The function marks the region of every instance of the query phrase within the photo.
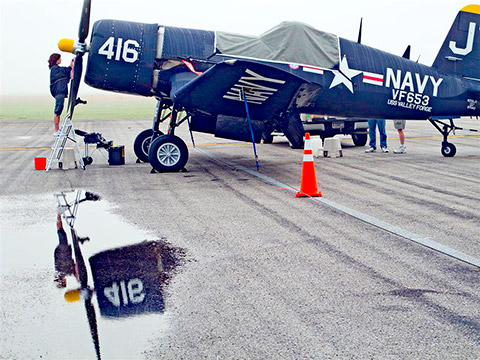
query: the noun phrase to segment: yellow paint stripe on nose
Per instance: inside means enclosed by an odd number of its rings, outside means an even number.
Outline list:
[[[467,5],[460,10],[463,12],[467,12],[476,14],[480,14],[480,5]]]

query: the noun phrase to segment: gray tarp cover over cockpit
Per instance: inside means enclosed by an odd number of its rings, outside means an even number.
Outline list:
[[[312,65],[326,68],[330,68],[339,63],[339,44],[338,37],[332,34],[320,31],[308,25],[297,22],[283,22],[259,36],[248,36],[217,31],[215,34],[216,48],[223,55],[270,61],[290,63],[302,65]]]

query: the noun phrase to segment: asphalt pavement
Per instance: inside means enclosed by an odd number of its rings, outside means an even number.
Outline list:
[[[91,242],[83,246],[87,258],[100,250],[148,239],[162,239],[184,254],[164,290],[165,310],[162,314],[114,321],[97,316],[102,358],[231,359],[388,359],[474,359],[480,357],[480,268],[474,264],[480,261],[480,135],[472,132],[458,132],[449,140],[457,146],[457,156],[447,159],[440,154],[441,136],[427,121],[406,122],[407,154],[392,154],[399,141],[391,120],[387,122],[389,153],[365,154],[366,147],[355,147],[349,137],[341,137],[343,157],[315,157],[316,177],[323,198],[295,198],[300,183],[303,151],[291,149],[284,137],[275,137],[273,145],[257,144],[260,168],[257,172],[251,144],[216,138],[207,134],[194,133],[196,149],[192,145],[187,129],[182,126],[178,133],[189,145],[190,154],[185,173],[151,173],[149,164],[135,162],[132,144],[137,133],[151,126],[151,120],[79,120],[74,121],[77,128],[89,132],[98,132],[116,145],[124,145],[126,165],[110,166],[98,149],[87,169],[34,171],[33,158],[47,155],[53,142],[51,121],[18,120],[1,122],[0,162],[2,173],[0,185],[2,247],[1,258],[2,356],[6,358],[91,358],[95,356],[83,308],[65,304],[62,292],[54,284],[53,252],[57,241],[55,231],[56,209],[55,192],[82,189],[101,195],[100,202],[79,207],[78,220],[79,232],[90,234]],[[480,128],[479,120],[461,119],[457,125],[467,128]]]

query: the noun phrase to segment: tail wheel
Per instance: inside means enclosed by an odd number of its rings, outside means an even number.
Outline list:
[[[456,149],[455,145],[451,143],[446,142],[442,144],[441,152],[444,157],[453,157],[456,153]]]
[[[151,129],[146,129],[138,134],[134,142],[134,152],[138,159],[142,161],[143,162],[147,162],[149,161],[148,157],[149,149],[151,141],[151,138],[153,134],[153,130]],[[163,136],[163,133],[159,133],[162,134]]]
[[[174,172],[182,170],[188,161],[188,149],[183,140],[176,136],[172,135],[164,135],[157,138],[150,144],[148,158],[149,162],[155,170],[162,172]]]

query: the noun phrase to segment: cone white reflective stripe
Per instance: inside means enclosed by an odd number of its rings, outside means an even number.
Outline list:
[[[313,154],[304,154],[303,159],[304,162],[312,162],[314,161]]]
[[[304,144],[304,152],[303,161],[306,162],[313,162],[313,156],[312,145],[311,143],[309,133],[306,137]]]
[[[310,139],[306,139],[305,141],[304,148],[305,151],[310,150],[312,150],[312,147]]]

